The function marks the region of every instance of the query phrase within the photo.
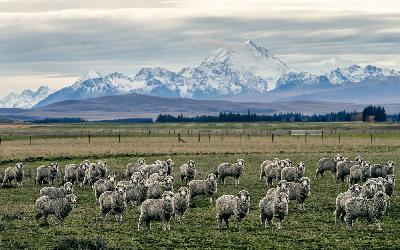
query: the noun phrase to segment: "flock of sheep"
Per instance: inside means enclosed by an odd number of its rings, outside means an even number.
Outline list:
[[[105,162],[100,160],[93,162],[86,160],[79,164],[70,164],[65,167],[62,187],[45,187],[40,190],[40,196],[36,201],[36,218],[37,224],[43,216],[47,224],[49,215],[54,215],[62,225],[64,220],[73,209],[78,198],[74,195],[74,186],[79,182],[81,187],[93,187],[95,197],[100,209],[100,215],[103,219],[108,215],[113,215],[117,221],[122,222],[124,213],[129,203],[140,207],[140,215],[137,229],[150,228],[152,221],[162,221],[164,230],[170,230],[170,223],[173,218],[179,221],[188,209],[194,198],[200,195],[206,196],[211,204],[216,193],[218,181],[224,185],[226,177],[233,177],[237,186],[240,185],[240,178],[244,172],[244,159],[239,159],[233,163],[221,163],[214,172],[208,174],[207,178],[200,180],[196,179],[197,173],[195,161],[190,160],[180,167],[180,179],[183,185],[174,193],[174,179],[171,175],[175,163],[170,159],[164,161],[158,160],[151,164],[147,164],[145,160],[141,158],[135,163],[128,163],[125,174],[126,180],[117,181],[116,175],[111,173],[109,168]],[[359,156],[353,162],[337,154],[333,159],[323,158],[317,163],[316,176],[323,176],[325,171],[330,171],[336,175],[336,180],[349,181],[349,190],[337,196],[335,216],[336,220],[345,222],[350,229],[353,221],[358,218],[365,217],[372,223],[377,223],[380,230],[379,218],[385,214],[395,187],[395,178],[393,174],[394,162],[390,161],[385,165],[372,165]],[[277,228],[281,230],[283,220],[288,214],[289,200],[296,200],[299,204],[299,209],[304,210],[304,202],[310,195],[311,183],[309,178],[304,176],[306,166],[301,162],[294,167],[289,159],[283,160],[275,159],[262,162],[260,172],[260,181],[265,180],[268,188],[276,181],[276,188],[269,188],[266,195],[259,201],[259,212],[261,225],[265,227],[272,225],[272,219],[276,220]],[[248,191],[242,190],[236,194],[220,196],[215,202],[217,223],[219,228],[223,228],[223,221],[228,229],[230,217],[235,217],[237,225],[236,229],[240,231],[242,221],[249,212],[250,204],[250,195]],[[38,166],[35,181],[36,185],[42,184],[45,180],[53,185],[60,172],[57,163],[52,163],[48,166]],[[5,171],[2,185],[9,184],[15,179],[18,186],[22,186],[23,172],[23,167],[21,163],[17,163],[15,167],[8,167]],[[364,185],[360,186],[357,181],[365,181]]]

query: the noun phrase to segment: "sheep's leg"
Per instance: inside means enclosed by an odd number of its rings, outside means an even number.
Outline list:
[[[226,184],[225,181],[224,177],[222,180],[224,186]]]
[[[278,221],[277,222],[277,229],[280,230],[281,230],[282,226],[281,224],[282,224],[280,220]]]
[[[240,177],[238,177],[237,181],[237,185],[241,184],[240,183]]]
[[[44,218],[45,224],[48,225],[49,224],[48,219],[48,215],[46,214]]]
[[[241,226],[242,222],[240,218],[238,218],[237,221],[237,226],[236,230],[239,232],[241,230]]]
[[[226,226],[227,230],[229,227],[229,219],[227,218],[224,219]]]
[[[163,224],[163,230],[166,231],[167,229],[167,221],[164,221]]]
[[[210,205],[211,204],[213,203],[213,199],[211,195],[209,198]]]
[[[380,221],[379,220],[376,222],[377,228],[379,231],[382,231],[381,224],[380,226]]]
[[[171,227],[170,226],[170,220],[168,220],[167,223],[167,229],[169,232]]]
[[[217,222],[219,230],[220,229],[222,228],[222,219],[217,217]]]
[[[260,222],[262,227],[266,228],[267,227],[266,222],[266,216],[265,216],[262,214],[260,214]]]

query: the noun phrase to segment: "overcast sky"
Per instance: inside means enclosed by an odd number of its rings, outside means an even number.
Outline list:
[[[198,65],[211,51],[222,46],[234,46],[250,39],[267,48],[293,68],[318,73],[328,68],[348,65],[353,63],[370,64],[400,69],[400,0],[337,0],[333,1],[313,0],[258,0],[235,1],[209,0],[142,0],[110,1],[88,0],[0,0],[0,97],[9,92],[46,85],[56,89],[72,83],[87,70],[94,69],[102,73],[119,72],[134,74],[142,67],[160,66],[172,70],[178,70],[183,67]]]

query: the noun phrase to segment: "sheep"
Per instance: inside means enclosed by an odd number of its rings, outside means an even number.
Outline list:
[[[244,162],[246,162],[242,159],[238,159],[235,163],[232,164],[228,163],[223,163],[218,166],[218,178],[220,182],[221,180],[224,186],[225,184],[225,178],[230,176],[235,178],[236,182],[235,181],[236,187],[240,182],[240,178],[243,174],[244,170]]]
[[[167,166],[167,175],[171,175],[173,170],[174,165],[174,161],[172,159],[168,159],[166,160]]]
[[[335,215],[335,223],[339,222],[339,220],[343,221],[344,223],[345,209],[345,202],[349,199],[353,197],[359,197],[361,193],[361,189],[363,189],[358,184],[352,185],[354,186],[349,187],[347,191],[339,194],[336,199],[336,208],[334,213]]]
[[[157,199],[161,197],[164,191],[173,191],[173,182],[174,178],[171,176],[167,176],[164,180],[163,182],[153,181],[155,182],[147,183],[149,184],[147,197],[150,199]]]
[[[260,181],[262,181],[264,177],[265,178],[266,178],[265,173],[265,168],[269,165],[273,164],[278,165],[280,162],[281,161],[277,158],[272,159],[274,160],[266,160],[261,163],[260,176]]]
[[[113,191],[107,191],[101,194],[99,198],[100,210],[100,218],[101,218],[105,219],[108,214],[113,215],[115,216],[116,220],[122,223],[123,219],[122,215],[126,209],[126,192],[125,187],[118,187]]]
[[[181,166],[180,169],[181,182],[186,184],[184,185],[186,185],[195,178],[196,172],[196,168],[195,163],[193,160],[189,160],[189,161]]]
[[[98,201],[101,194],[107,191],[114,191],[116,187],[116,186],[115,182],[116,178],[115,174],[110,174],[106,179],[102,179],[98,180],[93,184],[93,188],[95,192],[95,197],[97,202]]]
[[[209,198],[210,204],[212,204],[214,195],[217,191],[217,182],[216,177],[214,173],[210,173],[207,178],[208,179],[202,180],[194,180],[190,182],[189,183],[189,202],[191,203],[196,196],[201,195],[205,195]]]
[[[139,180],[148,179],[148,177],[149,177],[145,168],[143,168],[138,171],[140,172],[135,172],[131,174],[130,180],[134,180],[135,179]]]
[[[99,169],[97,164],[95,163],[90,163],[89,167],[85,170],[85,174],[83,182],[81,183],[81,187],[83,187],[83,185],[90,185],[90,186],[98,180],[102,178],[101,176],[101,172]]]
[[[287,184],[289,195],[289,200],[297,200],[300,206],[299,207],[300,210],[305,210],[304,206],[304,202],[307,197],[309,197],[310,193],[310,179],[307,177],[303,177],[299,179],[299,182],[288,182]]]
[[[283,162],[279,162],[275,163],[273,162],[265,166],[263,176],[265,176],[267,188],[268,186],[272,186],[273,182],[273,180],[276,180],[277,182],[281,180],[281,172],[284,167],[285,167],[285,163]]]
[[[108,174],[109,170],[106,162],[101,160],[97,160],[96,163],[97,170],[100,176],[100,178],[105,178]]]
[[[187,187],[181,187],[174,195],[174,200],[175,214],[174,216],[176,217],[177,221],[180,221],[180,218],[183,217],[184,213],[185,213],[189,206],[189,191]]]
[[[52,163],[48,166],[43,165],[38,167],[36,171],[37,173],[35,181],[36,185],[43,184],[44,180],[46,179],[46,180],[51,182],[51,185],[54,185],[54,180],[56,179],[58,170],[58,164],[56,163]]]
[[[145,165],[146,163],[146,162],[143,158],[139,158],[136,163],[128,163],[127,168],[125,173],[126,177],[126,178],[130,178],[133,173],[135,172],[139,172],[140,167]]]
[[[124,185],[126,189],[126,201],[127,203],[131,203],[133,205],[139,205],[144,201],[146,200],[148,189],[148,184],[147,180],[140,180],[138,183],[134,184]]]
[[[331,171],[333,175],[334,173],[335,175],[336,171],[337,163],[343,160],[343,157],[339,154],[337,154],[333,159],[329,158],[323,158],[318,161],[316,171],[315,177],[317,178],[320,174],[322,178],[323,176],[325,171]]]
[[[272,224],[272,220],[274,217],[277,221],[277,228],[278,230],[282,229],[282,223],[284,218],[288,213],[289,195],[285,192],[281,192],[273,192],[267,193],[265,197],[260,200],[259,205],[260,220],[261,224],[264,228]]]
[[[66,218],[75,206],[77,198],[74,194],[69,194],[62,198],[53,199],[47,196],[42,196],[37,199],[35,204],[36,206],[36,211],[35,218],[38,226],[39,226],[39,218],[40,220],[43,216],[47,225],[48,223],[48,216],[52,214],[56,216],[59,221],[60,225],[63,226],[64,219]]]
[[[16,163],[15,167],[8,167],[4,172],[3,181],[2,186],[5,186],[5,184],[9,184],[10,188],[11,187],[12,181],[15,179],[17,183],[17,187],[18,186],[22,187],[22,181],[24,173],[22,163]]]
[[[339,182],[340,179],[343,183],[345,181],[346,177],[348,177],[350,174],[350,168],[355,165],[360,165],[364,163],[364,159],[360,156],[355,157],[355,161],[351,161],[347,158],[345,158],[337,163],[336,176],[336,182]]]
[[[375,164],[370,167],[371,176],[372,178],[381,177],[385,177],[388,175],[393,174],[394,167],[395,163],[393,161],[389,161],[385,164],[387,165]]]
[[[73,194],[74,189],[73,188],[73,184],[69,182],[65,182],[64,185],[59,188],[53,187],[44,187],[41,189],[40,190],[40,196],[47,196],[52,199],[63,198],[70,194]]]
[[[370,168],[371,164],[367,161],[368,162],[364,162],[359,165],[355,165],[350,168],[349,182],[349,186],[353,184],[356,184],[359,180],[364,181],[366,181],[370,176]]]
[[[222,220],[224,220],[227,228],[229,228],[229,220],[232,215],[236,218],[237,224],[236,230],[240,232],[242,221],[249,212],[250,204],[250,195],[248,191],[242,189],[238,194],[234,195],[224,195],[220,197],[216,200],[216,210],[217,214],[216,216],[218,224],[218,228],[222,229]]]
[[[148,165],[144,165],[143,168],[145,168],[149,176],[154,173],[158,173],[160,169],[163,169],[168,172],[168,166],[166,162],[164,161],[157,160],[154,164]]]
[[[69,182],[71,182],[73,185],[77,181],[83,182],[85,176],[85,172],[89,165],[85,162],[82,163],[78,165],[76,164],[70,164],[65,167],[64,174],[64,183]]]
[[[271,188],[267,191],[266,195],[271,196],[275,196],[281,192],[283,192],[289,195],[288,182],[285,180],[281,180],[278,184],[276,188]]]
[[[376,192],[377,188],[377,184],[374,180],[368,179],[361,188],[360,197],[367,199],[369,199],[373,197]]]
[[[147,229],[151,229],[151,221],[161,221],[163,224],[163,230],[167,230],[170,231],[170,222],[174,215],[175,211],[174,202],[175,204],[174,197],[174,193],[170,191],[164,191],[160,199],[148,199],[143,202],[140,208],[140,215],[138,225],[139,232],[143,227],[145,225]]]
[[[385,214],[387,207],[387,200],[386,202],[387,197],[385,193],[381,191],[378,191],[373,198],[369,199],[365,199],[360,197],[353,197],[346,201],[345,206],[345,220],[347,225],[349,229],[352,229],[353,221],[358,218],[362,218],[363,217],[368,219],[368,223],[377,223],[378,230],[382,230],[380,224],[379,219]]]
[[[305,163],[301,162],[296,166],[298,167],[284,167],[281,172],[281,180],[292,181],[297,181],[304,176],[305,168],[304,164]]]
[[[158,173],[155,173],[148,177],[150,178],[146,179],[150,182],[157,181],[161,182],[167,177],[167,173],[164,169],[160,169]]]
[[[390,197],[392,196],[395,189],[395,176],[391,174],[392,175],[387,175],[385,178],[385,182],[384,186],[386,194]]]

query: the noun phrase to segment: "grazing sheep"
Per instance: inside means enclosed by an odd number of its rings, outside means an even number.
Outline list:
[[[223,163],[218,166],[218,178],[220,182],[221,180],[224,186],[225,184],[225,178],[228,177],[234,177],[236,181],[236,185],[239,185],[240,181],[240,177],[243,175],[244,169],[244,160],[242,159],[238,159],[235,163],[232,164],[228,163]]]
[[[36,185],[43,184],[44,180],[46,179],[46,180],[51,182],[51,185],[54,185],[54,180],[56,179],[58,171],[58,164],[56,163],[52,163],[48,166],[42,165],[37,168],[37,173],[35,181]]]
[[[241,230],[242,221],[249,212],[250,204],[250,194],[245,190],[241,190],[238,194],[234,195],[224,195],[220,197],[216,200],[216,208],[217,216],[216,216],[218,223],[218,228],[222,229],[222,220],[224,220],[227,228],[229,228],[229,220],[231,216],[235,216],[237,223],[237,228],[236,226],[237,232]]]
[[[365,182],[370,176],[370,170],[371,164],[367,161],[368,162],[364,162],[359,165],[355,165],[350,168],[349,182],[349,186],[353,184],[355,184],[359,181],[361,181]]]
[[[178,192],[174,194],[174,199],[175,215],[177,220],[180,221],[180,218],[183,217],[184,213],[185,213],[189,206],[189,192],[188,188],[185,187],[181,187],[178,191]]]
[[[276,162],[278,163],[273,162],[265,166],[263,176],[265,176],[267,188],[268,186],[272,186],[273,182],[274,179],[277,182],[281,180],[281,174],[282,170],[285,166],[285,163],[281,162]]]
[[[345,202],[345,220],[347,225],[349,229],[352,229],[353,221],[358,218],[362,218],[363,217],[368,219],[368,223],[377,223],[378,230],[382,230],[380,224],[379,220],[381,216],[385,214],[387,207],[387,200],[386,202],[387,197],[385,193],[380,191],[375,194],[373,198],[369,199],[365,199],[360,197],[351,198]]]
[[[266,160],[261,163],[260,176],[260,181],[264,180],[262,179],[265,178],[266,178],[265,172],[265,168],[269,165],[273,164],[277,165],[281,162],[280,161],[278,158],[274,158],[271,162],[271,160]]]
[[[102,179],[98,180],[93,184],[93,188],[95,191],[95,195],[96,201],[98,201],[101,194],[107,191],[114,191],[116,187],[116,186],[115,182],[116,178],[115,174],[112,174],[108,176],[107,179]]]
[[[289,182],[287,183],[289,194],[289,200],[297,200],[300,206],[299,207],[300,210],[304,210],[304,202],[307,197],[309,197],[310,193],[310,179],[307,177],[303,177],[299,179],[299,182]]]
[[[196,168],[195,163],[193,160],[189,160],[189,161],[181,166],[180,169],[181,182],[186,184],[184,185],[186,185],[195,178],[196,172]]]
[[[340,179],[343,183],[350,174],[350,168],[355,165],[358,165],[363,163],[363,161],[362,157],[358,156],[355,161],[351,161],[347,158],[344,158],[343,161],[339,161],[337,164],[336,177],[336,182],[339,182]]]
[[[335,223],[339,222],[339,220],[343,221],[344,223],[345,209],[345,202],[349,199],[353,197],[359,197],[361,193],[361,188],[358,184],[354,184],[356,185],[351,186],[347,191],[342,193],[337,196],[336,201],[335,218]]]
[[[96,163],[91,163],[87,169],[85,170],[85,174],[83,182],[81,183],[81,187],[84,185],[89,185],[89,186],[93,185],[96,181],[102,178],[101,173]]]
[[[63,198],[70,194],[73,194],[73,184],[69,182],[65,182],[64,185],[58,188],[54,187],[43,187],[40,191],[40,196],[46,196],[52,199]]]
[[[281,180],[292,181],[297,181],[304,176],[305,168],[304,164],[305,163],[301,162],[296,166],[298,167],[284,167],[281,172]]]
[[[123,187],[118,187],[113,191],[107,191],[101,194],[99,198],[100,210],[100,217],[104,219],[108,214],[113,215],[115,216],[116,220],[122,223],[123,218],[122,214],[126,209],[126,195],[125,188]]]
[[[22,181],[24,173],[22,163],[16,163],[15,167],[7,167],[4,173],[2,186],[6,185],[4,184],[9,184],[10,188],[11,187],[12,181],[15,179],[17,183],[17,187],[18,186],[22,187]]]
[[[53,199],[47,196],[43,196],[39,197],[36,201],[36,211],[35,218],[38,226],[39,225],[39,218],[40,220],[43,216],[47,225],[48,223],[48,216],[52,214],[56,216],[59,221],[61,226],[63,226],[64,219],[66,218],[75,206],[77,198],[74,194],[69,194],[62,198]]]
[[[385,178],[385,182],[384,186],[386,194],[390,197],[392,196],[395,189],[395,176],[393,175],[387,175]]]
[[[278,192],[274,193],[267,193],[265,197],[260,200],[259,205],[260,219],[261,225],[265,228],[272,225],[272,220],[274,217],[277,221],[277,228],[279,231],[282,227],[282,223],[284,218],[288,213],[288,209],[289,197],[287,193],[283,192]]]
[[[387,165],[375,164],[370,167],[370,171],[371,173],[370,177],[374,178],[379,177],[385,177],[388,175],[393,174],[394,168],[395,163],[393,161],[389,161],[385,164]]]
[[[164,169],[160,169],[158,173],[155,173],[148,177],[150,178],[146,179],[148,180],[148,182],[158,181],[161,182],[167,177],[167,173]]]
[[[156,199],[160,198],[165,191],[173,191],[173,182],[174,178],[171,176],[167,176],[164,180],[163,182],[153,181],[155,182],[148,183],[149,187],[148,188],[148,192],[147,197],[150,199]]]
[[[82,163],[78,165],[76,164],[70,164],[65,167],[64,176],[64,183],[66,182],[70,182],[74,184],[77,181],[83,182],[85,176],[85,172],[89,165],[85,162]]]
[[[158,173],[160,169],[163,169],[168,172],[168,166],[166,162],[164,161],[157,160],[154,164],[149,165],[145,165],[143,166],[147,172],[147,173],[150,177],[151,174]]]
[[[171,175],[173,170],[174,165],[174,161],[172,159],[168,159],[166,160],[167,166],[167,175]]]
[[[140,215],[138,225],[138,231],[145,225],[147,229],[151,229],[151,221],[161,221],[163,224],[163,230],[170,230],[170,222],[175,213],[174,204],[174,193],[170,191],[166,191],[162,193],[161,199],[148,199],[143,202],[140,208]]]
[[[130,178],[133,173],[135,172],[139,172],[140,167],[145,165],[146,163],[146,162],[143,158],[139,158],[136,163],[128,163],[127,168],[125,174],[126,174],[126,178]]]
[[[190,182],[189,183],[189,202],[191,203],[196,196],[201,195],[206,195],[209,199],[211,205],[212,203],[214,194],[217,192],[217,182],[216,177],[214,173],[210,173],[212,174],[209,174],[206,180],[194,180]]]
[[[145,201],[147,196],[148,190],[148,184],[147,180],[140,180],[137,184],[124,185],[126,189],[126,201],[127,203],[131,203],[133,205],[139,205],[144,201]]]
[[[331,171],[333,175],[334,174],[336,173],[337,163],[343,160],[343,157],[339,154],[337,154],[333,159],[329,158],[323,158],[319,160],[317,164],[316,173],[315,177],[317,178],[319,174],[322,178],[323,176],[325,171]]]

